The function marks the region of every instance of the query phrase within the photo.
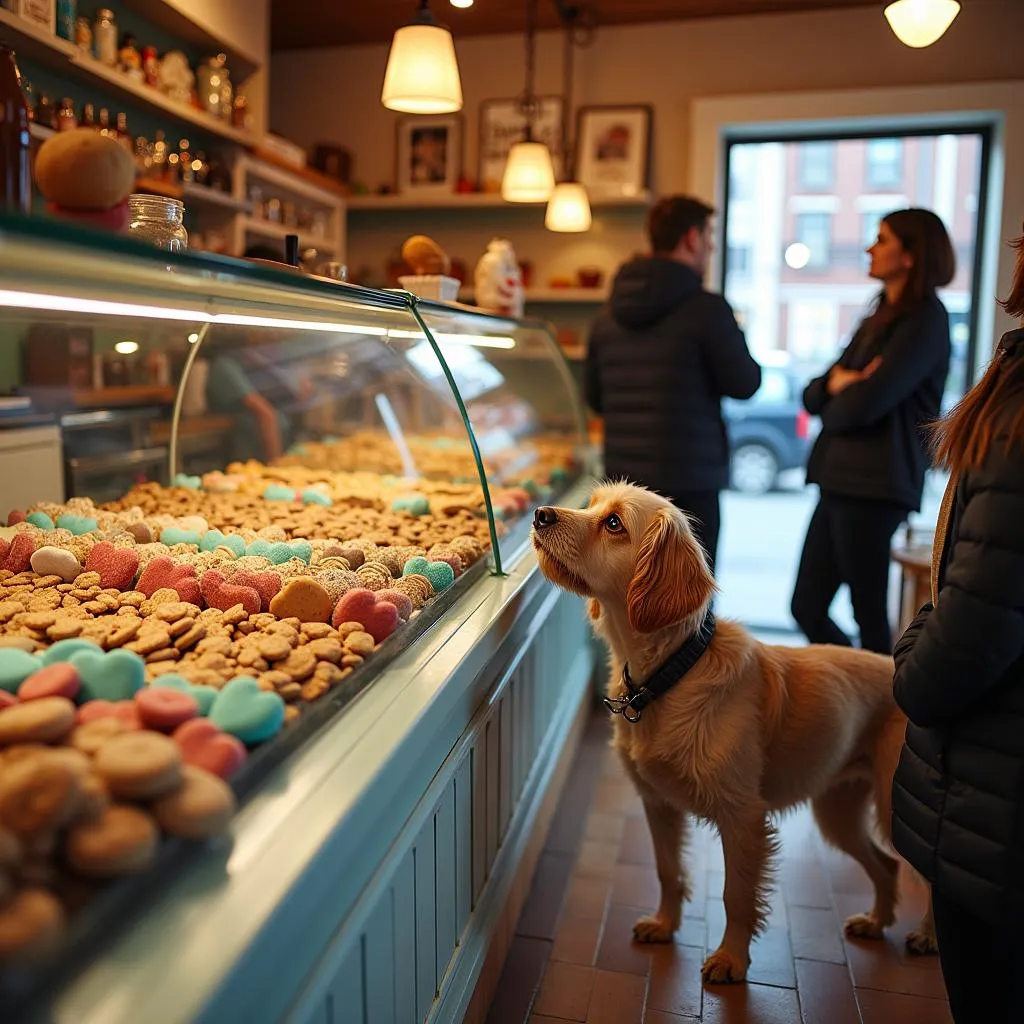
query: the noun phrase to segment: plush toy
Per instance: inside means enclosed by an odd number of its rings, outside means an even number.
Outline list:
[[[86,127],[55,134],[40,147],[35,163],[35,180],[50,213],[114,231],[123,231],[129,223],[128,198],[134,188],[135,166],[131,155],[114,139]]]
[[[525,298],[520,268],[510,241],[496,238],[489,243],[486,251],[477,264],[474,279],[476,304],[482,308],[498,312],[503,315],[519,318],[523,316]]]

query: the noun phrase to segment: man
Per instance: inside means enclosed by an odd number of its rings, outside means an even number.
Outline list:
[[[619,269],[608,306],[599,314],[592,329],[585,367],[585,390],[588,403],[604,420],[605,471],[610,478],[623,477],[659,492],[696,518],[696,530],[714,570],[720,526],[720,492],[729,482],[729,447],[721,409],[721,398],[749,399],[761,385],[761,368],[747,350],[745,339],[726,300],[701,286],[713,247],[711,224],[713,209],[695,198],[678,196],[660,199],[648,213],[647,228],[652,254],[634,258]]]

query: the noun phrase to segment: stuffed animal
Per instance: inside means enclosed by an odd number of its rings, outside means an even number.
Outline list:
[[[476,305],[482,308],[498,312],[503,315],[519,318],[523,316],[525,298],[520,268],[512,244],[508,240],[495,238],[489,243],[486,251],[477,264],[474,279]]]

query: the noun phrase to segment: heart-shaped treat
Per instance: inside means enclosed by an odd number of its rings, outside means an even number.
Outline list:
[[[414,494],[395,498],[392,503],[392,511],[407,511],[412,515],[418,517],[427,514],[430,510],[429,501],[425,496]]]
[[[182,544],[198,547],[201,540],[201,536],[198,532],[183,529],[179,527],[167,527],[160,532],[160,542],[170,547],[180,544]]]
[[[82,703],[94,700],[121,701],[131,700],[145,684],[145,662],[140,656],[131,651],[119,649],[104,653],[97,653],[81,650],[70,658],[70,663],[78,670],[82,682],[79,698]]]
[[[253,572],[246,570],[239,570],[230,579],[230,583],[237,586],[253,589],[260,595],[262,611],[268,611],[273,598],[280,592],[282,585],[282,578],[278,573],[270,571],[262,572]]]
[[[239,739],[222,731],[214,722],[204,718],[196,718],[178,727],[172,735],[173,741],[180,747],[184,763],[204,769],[224,779],[228,778],[238,770],[247,758],[246,748]]]
[[[295,489],[279,484],[270,484],[264,490],[262,495],[265,500],[272,501],[294,502],[297,496]]]
[[[199,716],[208,716],[218,692],[216,687],[194,684],[180,675],[170,673],[158,677],[150,683],[149,689],[158,688],[172,689],[190,696],[197,704]]]
[[[8,515],[6,523],[8,527],[12,527],[22,522],[26,521],[27,517],[25,512],[21,510],[11,510]]]
[[[298,577],[289,580],[270,603],[269,611],[279,618],[298,618],[302,623],[317,622],[330,623],[333,607],[333,603],[328,592],[320,583],[309,577]]]
[[[290,557],[299,559],[308,564],[312,561],[312,547],[309,541],[300,539],[290,541],[287,545],[290,552]]]
[[[338,604],[332,617],[332,625],[336,628],[343,622],[359,622],[378,644],[394,632],[399,622],[399,614],[395,605],[387,601],[379,600],[377,593],[364,589],[357,589],[347,592]]]
[[[0,570],[7,570],[17,574],[29,571],[31,567],[31,558],[36,549],[36,541],[29,533],[19,533],[11,541],[4,558],[0,563]]]
[[[95,642],[80,638],[70,638],[55,643],[42,652],[41,659],[43,665],[48,665],[67,662],[76,654],[82,651],[87,651],[95,653],[102,653],[102,648]]]
[[[300,498],[303,504],[310,504],[317,505],[321,507],[330,507],[334,504],[331,496],[314,488],[304,488],[301,493]]]
[[[76,556],[71,551],[53,546],[44,546],[35,551],[31,557],[30,562],[32,570],[42,576],[58,576],[66,583],[72,583],[82,573],[83,569]]]
[[[19,703],[17,696],[4,690],[0,689],[0,710],[13,705]]]
[[[200,476],[194,476],[181,473],[177,473],[172,481],[172,486],[195,491],[200,490],[202,483]]]
[[[285,703],[277,693],[262,690],[257,680],[251,677],[241,676],[230,681],[219,691],[210,713],[209,720],[247,745],[252,745],[263,742],[279,732],[284,723]]]
[[[61,529],[65,529],[77,536],[95,532],[98,528],[98,524],[95,518],[77,515],[70,513],[66,513],[59,516],[57,520],[56,526]]]
[[[208,530],[202,537],[200,543],[200,551],[211,552],[221,547],[228,548],[238,558],[244,557],[246,550],[245,540],[238,534],[225,534],[219,530]]]
[[[261,597],[257,590],[232,583],[228,583],[223,573],[216,570],[208,570],[202,577],[200,583],[202,597],[208,606],[225,612],[235,606],[241,604],[249,615],[258,614],[261,608]]]
[[[197,606],[201,605],[201,590],[195,567],[188,564],[178,564],[167,556],[158,556],[149,562],[136,585],[136,589],[150,598],[159,590],[172,589],[177,593],[180,600]]]
[[[16,648],[0,647],[0,689],[13,694],[17,693],[23,682],[39,671],[42,665],[39,659],[25,651]]]
[[[50,516],[43,512],[39,511],[34,511],[25,516],[25,521],[43,530],[49,531],[55,528],[54,522]]]
[[[197,702],[190,694],[171,687],[150,687],[145,687],[136,694],[135,701],[139,717],[145,728],[163,732],[171,732],[184,723],[199,716],[199,707]]]
[[[75,700],[80,690],[81,682],[77,667],[68,663],[55,663],[39,670],[25,680],[18,689],[18,698],[24,701],[56,696]]]
[[[142,724],[138,714],[138,709],[134,700],[125,700],[113,702],[106,700],[93,700],[80,706],[76,713],[76,721],[78,725],[83,725],[106,718],[115,718],[123,723],[126,731],[133,731],[142,729]]]
[[[139,567],[140,560],[138,552],[133,548],[117,548],[107,540],[94,545],[87,558],[84,569],[88,572],[97,572],[100,577],[100,586],[104,589],[130,590]]]
[[[413,603],[410,597],[400,591],[392,589],[386,589],[375,592],[378,600],[390,603],[395,606],[402,621],[408,621],[414,609]]]
[[[416,575],[423,575],[430,581],[435,592],[439,593],[452,585],[455,578],[454,568],[446,562],[430,561],[423,557],[416,557],[408,560],[403,568],[403,576]]]

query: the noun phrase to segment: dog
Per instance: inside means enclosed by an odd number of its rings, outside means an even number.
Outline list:
[[[859,862],[874,885],[873,908],[845,921],[848,936],[877,940],[896,919],[899,861],[888,846],[892,783],[907,723],[892,697],[893,659],[857,649],[819,645],[797,648],[763,645],[736,623],[719,621],[706,648],[685,675],[639,713],[624,703],[632,692],[704,628],[716,587],[686,515],[662,497],[637,486],[615,482],[597,487],[585,509],[542,507],[535,511],[532,538],[542,572],[551,582],[586,599],[593,628],[610,646],[609,709],[627,712],[615,715],[613,744],[641,798],[654,847],[661,898],[656,912],[635,922],[634,937],[641,942],[670,942],[681,923],[682,905],[691,892],[682,858],[691,816],[711,823],[720,834],[724,854],[726,927],[719,946],[705,960],[702,973],[708,983],[741,982],[747,977],[750,943],[766,926],[777,834],[772,816],[809,802],[824,840]],[[936,951],[931,909],[906,942],[913,953]],[[882,843],[872,834],[871,809]]]

